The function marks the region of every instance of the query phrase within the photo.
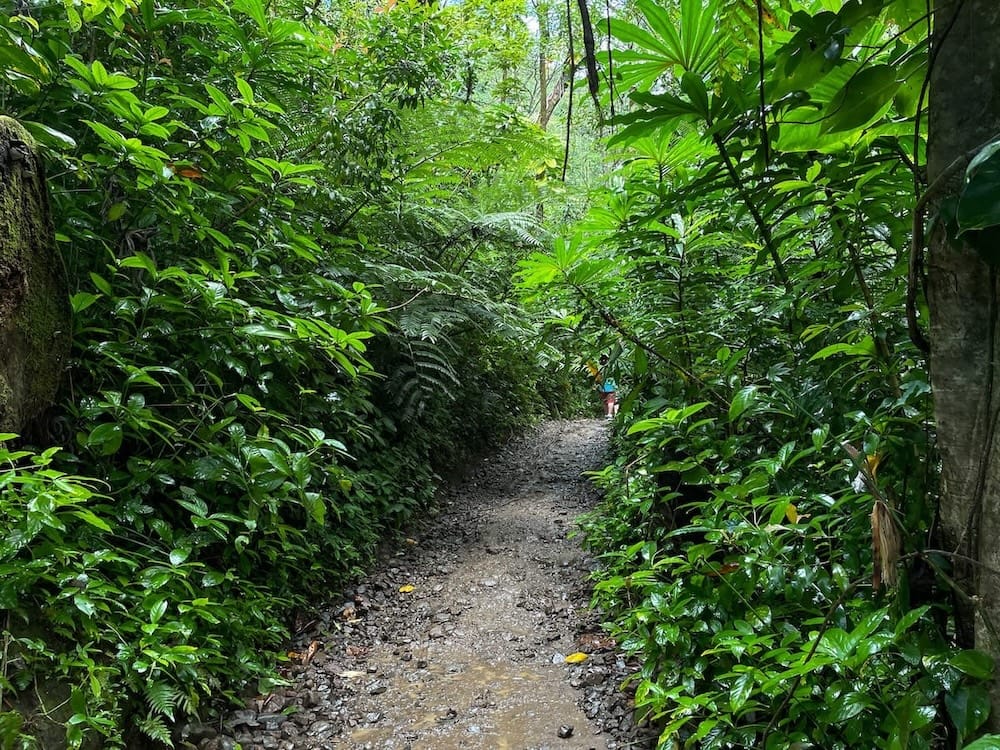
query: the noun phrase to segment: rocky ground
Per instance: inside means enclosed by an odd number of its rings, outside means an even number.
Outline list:
[[[606,422],[587,420],[547,423],[533,435],[482,461],[465,480],[442,492],[438,514],[389,552],[379,570],[344,593],[314,622],[304,623],[295,643],[289,688],[255,699],[247,709],[235,712],[219,727],[188,727],[186,746],[206,750],[226,750],[241,745],[244,750],[310,750],[322,748],[395,749],[571,750],[649,748],[656,742],[633,722],[628,697],[618,687],[632,669],[599,628],[597,615],[589,611],[587,577],[594,564],[569,537],[575,517],[593,506],[596,496],[580,472],[600,466],[606,449]]]

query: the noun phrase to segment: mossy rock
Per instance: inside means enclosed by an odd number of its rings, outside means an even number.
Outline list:
[[[18,432],[51,403],[67,361],[70,341],[70,314],[63,262],[56,247],[42,160],[30,135],[14,120],[0,115],[0,354],[0,432]]]

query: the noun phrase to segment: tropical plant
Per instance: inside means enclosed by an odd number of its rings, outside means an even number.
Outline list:
[[[4,714],[0,745],[29,744],[33,706],[31,686],[69,685],[71,714],[59,717],[71,747],[95,739],[110,747],[137,740],[124,733],[125,720],[150,739],[170,745],[174,723],[274,684],[280,647],[296,614],[373,559],[379,542],[432,503],[438,473],[464,454],[530,423],[544,407],[532,390],[543,375],[541,356],[523,343],[535,330],[515,316],[508,267],[541,234],[530,213],[540,198],[534,174],[555,150],[542,133],[509,110],[450,101],[461,85],[453,66],[454,11],[418,2],[314,4],[140,0],[136,2],[29,3],[16,15],[0,15],[0,110],[26,124],[46,152],[56,229],[71,280],[75,344],[64,404],[37,433],[62,449],[10,453],[3,497],[5,538],[28,534],[3,560],[9,569],[25,568],[6,588],[8,671],[0,684],[20,714]]]
[[[747,3],[639,0],[610,22],[615,91],[628,91],[632,108],[617,118],[616,170],[575,233],[521,263],[520,279],[529,301],[543,302],[553,329],[572,329],[577,340],[610,353],[617,381],[629,383],[616,462],[595,477],[606,493],[604,505],[583,522],[588,543],[605,558],[594,600],[611,615],[610,630],[644,665],[635,680],[637,709],[661,728],[661,747],[960,747],[982,729],[988,713],[992,660],[983,652],[953,647],[951,558],[935,537],[936,457],[926,367],[918,333],[924,314],[906,291],[914,182],[924,159],[925,123],[918,115],[927,61],[923,5],[904,2],[758,2],[749,43],[732,25]]]

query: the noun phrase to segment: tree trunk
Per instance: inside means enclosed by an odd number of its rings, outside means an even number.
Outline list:
[[[540,110],[539,119],[539,125],[545,130],[555,110],[573,78],[577,66],[571,58],[567,56],[560,75],[555,81],[551,91],[543,102]]]
[[[927,264],[932,378],[942,470],[941,528],[947,549],[956,552],[954,577],[964,591],[958,593],[958,640],[1000,657],[1000,579],[994,571],[1000,571],[1000,446],[996,435],[1000,404],[1000,290],[997,267],[987,263],[965,243],[948,236],[944,222],[935,222]],[[1000,34],[1000,5],[994,0],[965,0],[964,4],[938,0],[934,21],[934,59],[930,84],[928,179],[931,184],[956,161],[1000,132],[1000,58],[995,49]],[[933,197],[932,208],[958,192],[965,169],[959,169]],[[992,728],[1000,727],[1000,685],[994,684],[992,694]]]
[[[16,121],[0,116],[0,432],[18,432],[51,402],[67,359],[69,343],[69,309],[62,261],[56,249],[42,162],[28,133]]]

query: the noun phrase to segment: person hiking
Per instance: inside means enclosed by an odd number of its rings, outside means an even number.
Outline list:
[[[598,383],[598,389],[600,393],[603,401],[605,418],[609,420],[618,414],[618,387],[616,381],[611,375],[607,373],[608,361],[607,355],[602,355],[600,359],[601,368],[596,375]]]

